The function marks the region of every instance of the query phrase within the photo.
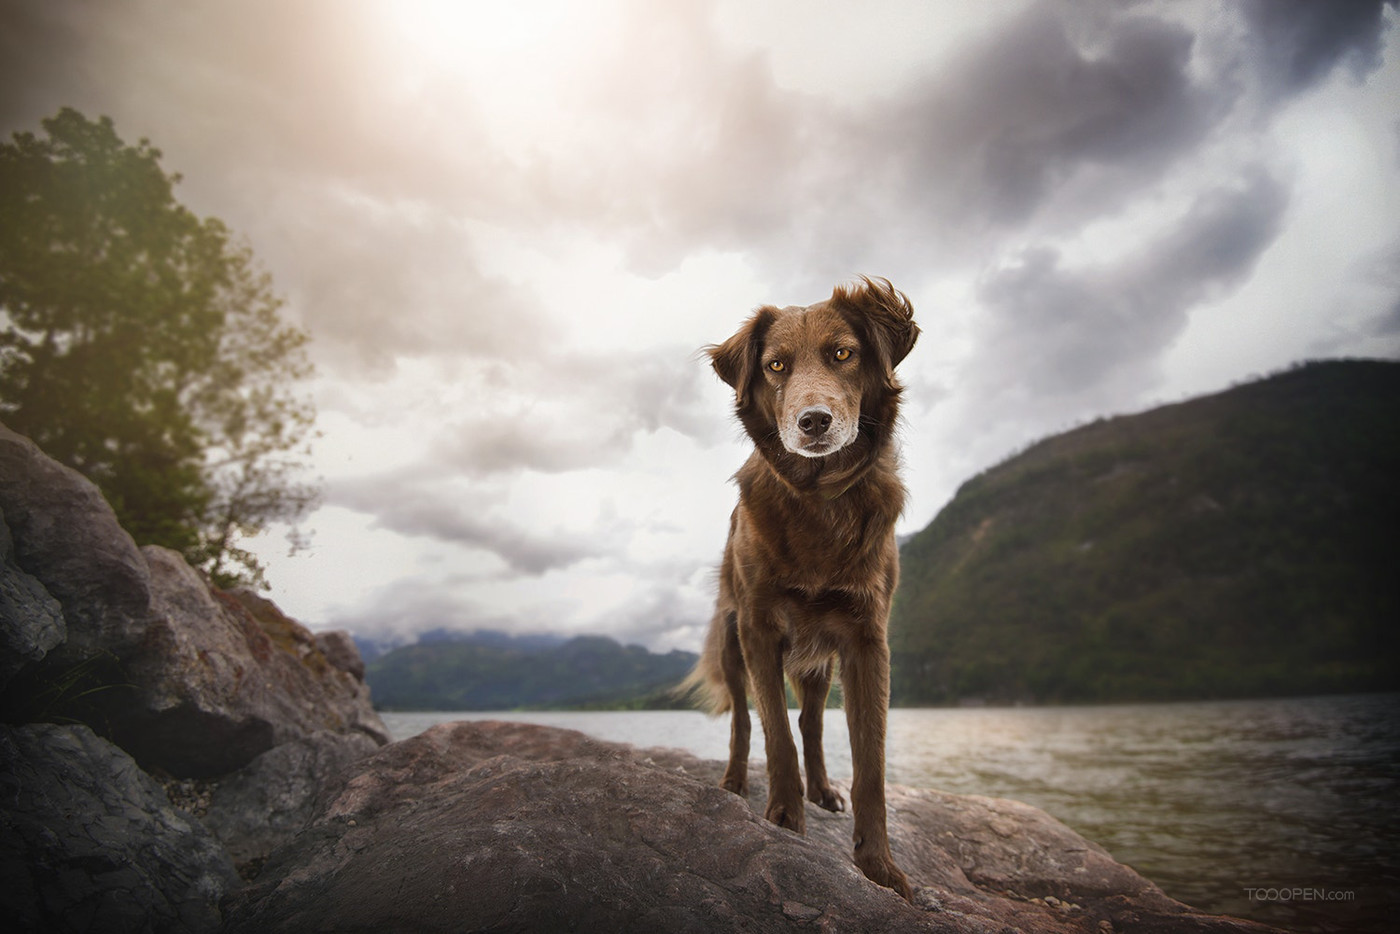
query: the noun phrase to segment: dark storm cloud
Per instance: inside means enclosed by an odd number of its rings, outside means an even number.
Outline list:
[[[998,227],[1026,222],[1076,173],[1097,168],[1101,182],[1140,185],[1196,144],[1226,103],[1193,82],[1188,73],[1194,37],[1183,27],[1144,16],[1100,17],[1086,24],[1070,23],[1058,3],[1034,6],[984,45],[910,91],[885,114],[866,136],[891,141],[889,175],[905,180],[906,194],[931,212],[925,223],[936,224],[940,214],[959,224]]]
[[[322,497],[326,505],[337,506],[372,515],[375,526],[413,537],[424,537],[445,543],[483,550],[495,555],[515,574],[540,575],[604,553],[603,544],[596,535],[582,536],[559,532],[526,530],[496,516],[481,496],[467,497],[425,475],[421,469],[332,484]]]
[[[1197,35],[1146,7],[1041,0],[912,84],[857,108],[779,87],[763,53],[733,48],[719,36],[706,3],[629,6],[616,50],[568,89],[570,103],[599,128],[562,152],[504,152],[479,118],[474,89],[453,85],[374,40],[385,27],[367,7],[325,3],[196,4],[176,8],[132,0],[124,3],[7,5],[5,118],[32,121],[66,103],[117,116],[119,131],[157,138],[194,202],[237,206],[225,218],[250,236],[280,282],[296,283],[292,307],[318,335],[317,352],[335,366],[383,368],[394,356],[510,352],[500,345],[541,319],[525,292],[480,271],[461,217],[526,229],[562,219],[625,242],[634,268],[655,274],[700,247],[751,252],[780,286],[813,291],[859,271],[906,278],[984,258],[1025,224],[1062,231],[1113,208],[1189,158],[1233,110],[1242,95],[1241,69],[1290,93],[1346,61],[1372,68],[1379,53],[1380,3],[1261,2],[1242,8],[1245,42],[1214,44],[1205,68]],[[502,318],[525,324],[513,331],[492,326]],[[257,207],[247,204],[250,188],[264,192]]]
[[[1093,217],[1178,165],[1229,112],[1240,89],[1205,84],[1191,72],[1195,37],[1182,25],[1108,6],[1082,7],[1044,0],[922,79],[857,108],[780,88],[762,56],[728,49],[703,18],[678,18],[621,57],[630,66],[656,59],[659,79],[638,84],[630,71],[600,78],[597,93],[640,129],[642,141],[616,153],[583,152],[587,175],[572,176],[569,166],[551,166],[549,193],[559,211],[616,229],[625,237],[637,267],[661,272],[698,246],[756,251],[785,283],[812,289],[864,269],[895,273],[963,264],[1027,222],[1064,226]],[[664,146],[646,143],[657,127],[669,130]]]
[[[908,86],[854,107],[779,87],[764,57],[726,47],[695,4],[661,14],[629,38],[617,61],[642,67],[653,79],[638,83],[631,70],[597,76],[595,93],[617,120],[636,129],[625,151],[582,149],[578,166],[551,164],[535,190],[559,212],[622,236],[636,269],[664,272],[695,248],[743,249],[763,259],[766,273],[783,285],[813,290],[857,271],[873,270],[901,278],[978,261],[1032,225],[1041,233],[1064,233],[1117,209],[1175,172],[1189,171],[1205,145],[1242,124],[1257,129],[1283,100],[1349,62],[1368,69],[1378,62],[1381,4],[1264,3],[1220,14],[1208,41],[1169,15],[1170,7],[1041,0]],[[616,146],[611,133],[590,145]],[[1221,25],[1234,18],[1243,34]]]
[[[1362,77],[1381,64],[1383,12],[1385,5],[1395,6],[1393,0],[1249,0],[1241,6],[1261,65],[1284,93],[1301,90],[1323,79],[1340,64],[1349,65],[1356,77]]]
[[[1118,374],[1143,370],[1184,330],[1189,309],[1199,301],[1218,295],[1241,282],[1279,232],[1288,201],[1287,189],[1260,168],[1232,186],[1202,192],[1176,226],[1113,264],[1080,268],[1065,267],[1057,250],[1045,246],[1024,252],[1017,263],[985,278],[978,295],[988,314],[982,321],[986,346],[998,356],[997,376],[1015,372],[1017,383],[1026,393],[1058,395],[1116,387]]]

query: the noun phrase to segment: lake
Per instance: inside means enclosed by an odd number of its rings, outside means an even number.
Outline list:
[[[1159,884],[1168,894],[1202,910],[1246,917],[1304,931],[1391,930],[1400,904],[1400,693],[1295,699],[1049,708],[900,709],[890,711],[887,780],[904,785],[1016,799],[1042,808]],[[645,746],[678,746],[704,758],[727,758],[728,720],[687,711],[597,712],[385,713],[382,718],[396,739],[407,738],[438,722],[461,719],[508,719],[576,729],[599,738]],[[844,717],[832,710],[827,719],[826,746],[832,778],[848,781],[851,771]],[[755,724],[753,767],[762,767],[762,741]]]

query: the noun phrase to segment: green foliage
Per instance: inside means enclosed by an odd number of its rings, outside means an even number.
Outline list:
[[[1366,361],[1313,363],[1220,394],[1089,425],[1042,442],[964,484],[950,504],[902,549],[902,579],[891,619],[892,693],[897,704],[938,704],[970,699],[1043,702],[1153,700],[1385,690],[1400,688],[1400,588],[1396,584],[1400,503],[1400,364]]]
[[[624,646],[606,637],[578,637],[556,646],[536,647],[501,642],[437,641],[400,647],[367,664],[366,679],[379,709],[418,710],[601,709],[647,709],[689,706],[670,697],[667,692],[690,671],[696,656],[679,651],[657,656],[638,646]]]
[[[276,521],[294,521],[312,503],[314,490],[296,481],[315,413],[287,387],[310,375],[305,333],[284,323],[269,278],[217,218],[200,219],[174,199],[177,177],[160,169],[161,153],[144,140],[132,147],[121,140],[109,118],[93,121],[68,108],[43,123],[45,137],[20,132],[0,150],[0,416],[55,458],[88,475],[102,490],[135,540],[175,548],[223,584],[262,583],[262,568],[238,542]]]

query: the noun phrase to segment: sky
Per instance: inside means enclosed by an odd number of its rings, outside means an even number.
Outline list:
[[[746,443],[731,413],[733,394],[710,370],[700,349],[730,336],[758,304],[809,305],[857,275],[885,276],[910,297],[923,335],[899,371],[906,390],[900,443],[910,495],[899,533],[923,529],[966,480],[1045,437],[1086,421],[1217,391],[1310,358],[1400,356],[1400,14],[1387,3],[1295,0],[1245,2],[692,0],[514,0],[503,2],[0,0],[0,134],[34,130],[63,106],[110,117],[128,143],[147,137],[182,178],[176,196],[199,215],[221,218],[248,243],[311,343],[318,436],[307,477],[322,484],[320,506],[301,523],[311,546],[291,556],[282,527],[255,540],[280,607],[312,628],[395,642],[434,628],[608,635],[658,651],[699,649]]]

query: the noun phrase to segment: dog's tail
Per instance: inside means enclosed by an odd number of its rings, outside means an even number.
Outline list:
[[[730,629],[735,624],[731,614],[717,610],[708,632],[700,657],[690,674],[670,692],[677,698],[690,700],[713,716],[728,712],[732,705],[730,694],[726,687],[722,665],[726,641],[731,637]]]

